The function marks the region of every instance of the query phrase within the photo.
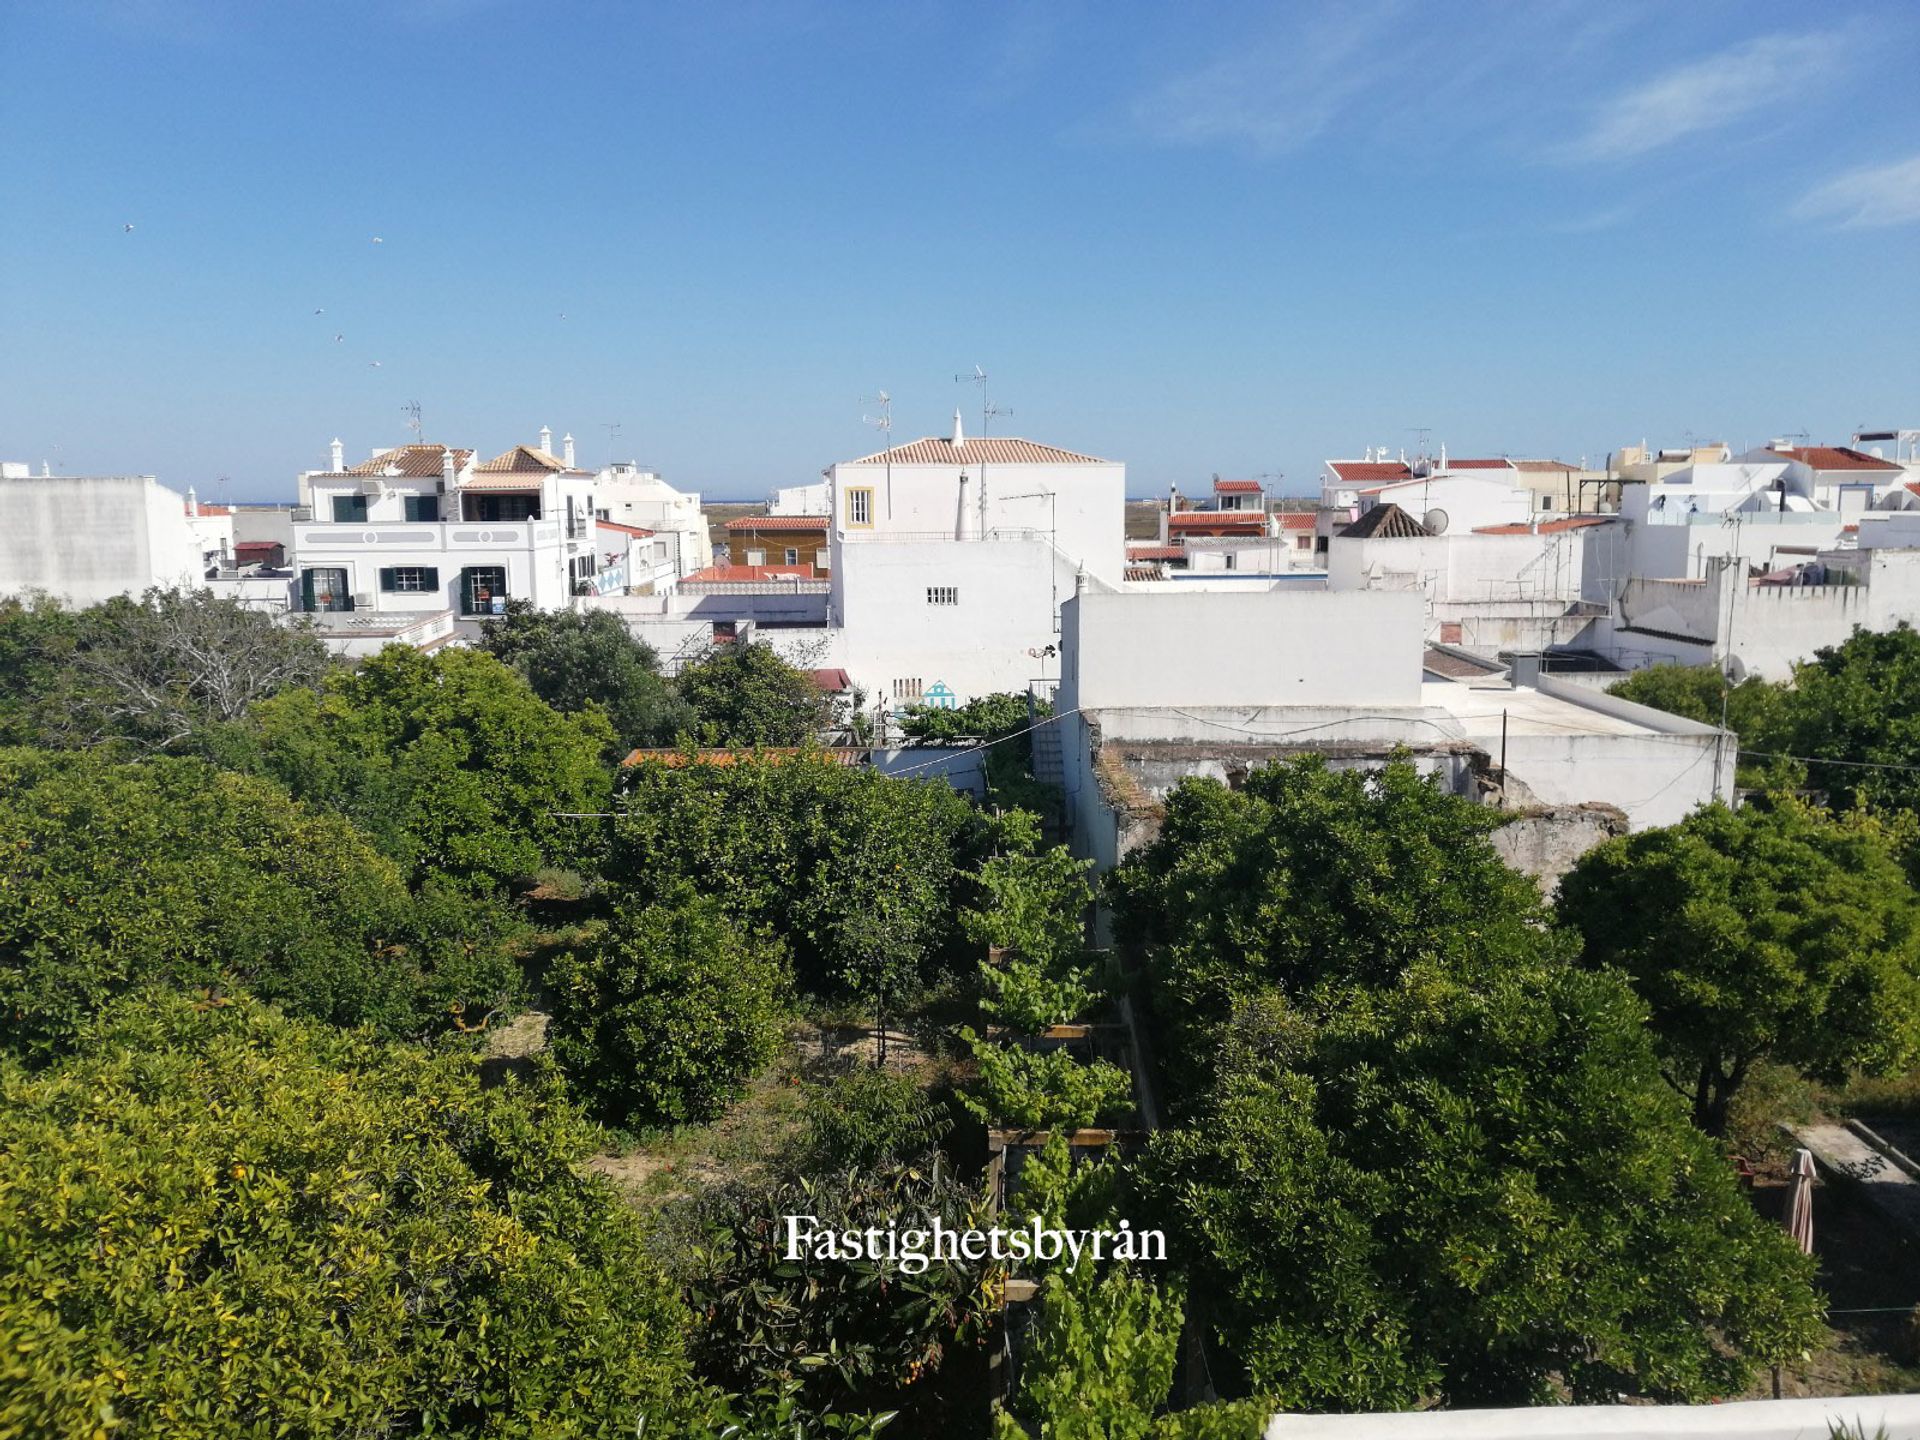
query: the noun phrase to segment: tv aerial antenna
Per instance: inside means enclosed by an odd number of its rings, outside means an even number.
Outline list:
[[[891,433],[893,422],[891,410],[892,398],[888,391],[880,388],[869,401],[879,409],[878,415],[863,414],[862,422],[880,433],[885,466],[885,494],[887,519],[891,520],[891,456],[892,448]]]
[[[1407,433],[1416,437],[1416,457],[1422,461],[1428,458],[1431,427],[1425,426],[1407,427]],[[1384,455],[1380,458],[1385,459]]]
[[[1011,408],[994,406],[990,400],[988,386],[988,373],[976,364],[970,373],[961,373],[954,376],[954,382],[979,384],[981,392],[981,434],[983,438],[989,433],[991,419],[1003,416],[1010,417],[1015,413]]]
[[[414,401],[403,407],[403,413],[408,416],[407,427],[413,432],[415,444],[422,443],[423,434],[422,415],[422,408],[419,402]]]
[[[622,422],[602,422],[602,427],[608,431],[608,464],[610,468],[615,462],[617,439],[619,434],[623,427]]]

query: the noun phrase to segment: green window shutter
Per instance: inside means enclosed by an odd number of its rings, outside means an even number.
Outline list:
[[[309,569],[303,572],[301,581],[302,611],[312,613],[315,608],[315,575],[313,570]]]
[[[425,591],[437,591],[440,583],[437,567],[422,567],[422,586]]]
[[[379,579],[380,589],[384,592],[393,592],[396,588],[396,573],[395,568],[387,567],[382,567],[379,572]]]

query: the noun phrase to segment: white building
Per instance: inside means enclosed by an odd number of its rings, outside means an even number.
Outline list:
[[[631,462],[619,462],[599,471],[594,482],[598,518],[647,530],[660,538],[673,561],[677,578],[684,578],[712,562],[712,546],[699,492],[682,492],[664,481],[658,473]],[[567,463],[572,464],[572,445],[570,436],[565,440]]]
[[[809,484],[776,488],[769,494],[768,511],[769,515],[808,516],[830,514],[831,505],[829,487],[825,481],[818,481]]]
[[[32,475],[25,463],[0,464],[0,595],[44,592],[71,606],[85,607],[119,595],[138,595],[150,588],[189,588],[205,585],[209,568],[218,568],[231,548],[231,521],[220,515],[193,515],[187,498],[160,485],[153,476],[72,476]]]
[[[1341,766],[1377,766],[1401,748],[1456,793],[1527,813],[1500,831],[1503,854],[1544,881],[1556,877],[1586,848],[1616,832],[1676,822],[1704,801],[1731,793],[1736,746],[1727,733],[1542,675],[1521,685],[1476,671],[1469,681],[1426,680],[1423,603],[1419,594],[1326,592],[1278,587],[1262,592],[1105,594],[1087,585],[1064,608],[1058,721],[1041,732],[1035,755],[1057,746],[1075,851],[1109,868],[1157,832],[1160,801],[1184,777],[1209,776],[1231,785],[1250,768],[1291,755],[1314,752]]]
[[[551,432],[541,431],[542,447],[520,446],[476,465],[473,451],[419,443],[379,450],[365,463],[348,468],[336,440],[330,470],[303,472],[293,526],[298,609],[309,612],[369,612],[385,617],[453,612],[464,634],[476,631],[481,618],[502,612],[508,599],[525,599],[541,609],[566,608],[576,594],[625,590],[624,565],[603,565],[595,517],[595,477],[545,450]]]
[[[1768,446],[1741,456],[1742,461],[1760,463],[1782,463],[1795,492],[1809,496],[1817,506],[1853,520],[1914,478],[1903,465],[1851,446],[1793,446],[1777,439]]]

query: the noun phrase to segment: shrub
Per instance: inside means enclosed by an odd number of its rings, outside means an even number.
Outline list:
[[[643,1413],[652,1433],[700,1433],[717,1407],[689,1373],[683,1349],[686,1315],[642,1247],[637,1220],[606,1183],[577,1172],[591,1133],[550,1081],[482,1090],[475,1062],[292,1021],[253,1001],[198,1005],[177,994],[131,996],[87,1031],[85,1053],[34,1076],[0,1066],[0,1153],[8,1158],[0,1198],[0,1433],[25,1436],[150,1435],[209,1440],[280,1434],[456,1434],[562,1438],[630,1434]]]
[[[802,1148],[800,1166],[804,1173],[831,1173],[847,1170],[861,1170],[916,1159],[937,1147],[952,1126],[946,1106],[926,1092],[914,1076],[863,1066],[812,1088],[808,1136]]]
[[[1104,997],[1104,990],[1094,983],[1091,967],[1056,965],[1049,967],[1015,956],[998,963],[981,963],[982,1011],[1016,1030],[1033,1033],[1054,1025],[1069,1023],[1090,1012]]]
[[[812,742],[834,721],[833,701],[815,685],[811,676],[784,661],[768,644],[736,643],[715,647],[705,658],[682,668],[677,679],[678,692],[694,713],[696,735],[701,744],[728,746],[797,746]]]
[[[964,1099],[968,1109],[984,1122],[1031,1130],[1084,1128],[1126,1115],[1132,1103],[1132,1082],[1124,1070],[1100,1059],[1083,1064],[1064,1048],[1040,1052],[979,1041],[969,1030],[962,1033],[972,1046],[980,1071],[980,1092]]]
[[[746,932],[727,918],[717,902],[682,891],[655,904],[624,903],[604,933],[556,961],[547,976],[553,1006],[549,1033],[553,1056],[597,1115],[618,1126],[678,1124],[712,1119],[742,1092],[745,1079],[772,1058],[782,1040],[786,979],[783,953],[770,935]]]

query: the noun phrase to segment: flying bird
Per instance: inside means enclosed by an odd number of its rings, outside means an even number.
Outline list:
[[[336,333],[333,338],[336,343],[343,342],[345,338],[343,334]]]
[[[124,233],[132,233],[136,227],[130,222],[124,224],[123,229]]]
[[[384,243],[383,237],[377,235],[372,238],[372,243],[377,245]]]
[[[383,362],[375,361],[369,362],[370,368],[381,368]]]
[[[320,308],[316,308],[312,313],[317,316],[325,313],[324,307]]]

